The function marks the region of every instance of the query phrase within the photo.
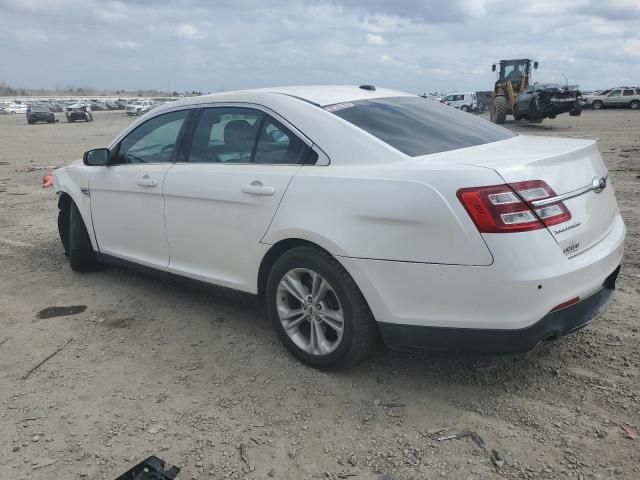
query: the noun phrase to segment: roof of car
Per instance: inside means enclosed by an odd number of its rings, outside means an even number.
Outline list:
[[[238,98],[247,94],[277,94],[291,96],[321,106],[331,105],[345,102],[387,97],[396,96],[407,96],[412,95],[407,93],[390,89],[380,88],[370,89],[355,85],[311,85],[309,86],[296,86],[274,87],[224,92],[205,95],[197,97],[191,97],[189,103],[205,103],[208,101],[236,101]]]

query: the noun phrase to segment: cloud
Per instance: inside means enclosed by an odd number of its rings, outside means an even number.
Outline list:
[[[564,82],[561,72],[585,89],[640,83],[640,2],[636,0],[541,0],[522,3],[504,0],[272,0],[267,3],[251,0],[0,0],[0,50],[2,57],[0,80],[17,87],[68,85],[118,89],[166,88],[169,81],[172,89],[214,91],[288,84],[369,83],[412,92],[490,90],[496,78],[490,65],[501,59],[526,57],[541,61],[534,80]]]
[[[140,48],[140,46],[138,43],[128,40],[120,40],[115,42],[114,41],[114,46],[118,48],[125,49],[129,49],[134,50]]]
[[[391,56],[387,54],[380,55],[379,62],[382,64],[389,66],[397,66],[401,64],[401,63]]]
[[[367,33],[366,36],[366,42],[368,45],[375,46],[383,46],[387,44],[387,42],[383,36],[377,34]]]
[[[196,27],[191,24],[185,23],[177,27],[175,30],[176,35],[180,38],[189,39],[201,39],[202,35],[201,34]]]

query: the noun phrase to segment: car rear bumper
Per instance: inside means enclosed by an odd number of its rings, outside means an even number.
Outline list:
[[[526,328],[512,330],[433,327],[394,324],[382,322],[378,324],[383,339],[390,348],[400,350],[428,350],[457,351],[498,354],[512,354],[530,351],[543,341],[556,339],[567,334],[575,332],[588,324],[604,311],[614,299],[615,283],[620,267],[618,267],[605,281],[602,287],[587,298],[565,308],[548,313],[541,320]]]
[[[606,236],[594,246],[568,259],[550,233],[545,230],[521,233],[485,235],[485,239],[495,258],[493,264],[486,266],[448,265],[337,257],[358,285],[383,332],[391,330],[395,324],[401,332],[415,332],[416,338],[452,331],[469,333],[469,340],[460,339],[463,349],[469,349],[469,342],[475,338],[481,345],[487,337],[475,335],[479,331],[488,331],[490,337],[497,331],[505,331],[506,338],[515,331],[533,332],[533,345],[554,332],[557,314],[540,324],[557,306],[577,297],[583,302],[595,295],[608,296],[601,291],[606,281],[622,262],[624,247],[625,228],[621,217],[617,214]],[[577,325],[557,329],[563,335]],[[390,345],[397,343],[398,336],[390,333]],[[419,331],[432,332],[422,336]]]

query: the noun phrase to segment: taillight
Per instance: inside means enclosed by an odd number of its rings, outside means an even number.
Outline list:
[[[571,214],[562,201],[536,208],[532,206],[531,202],[556,196],[555,192],[543,181],[538,180],[484,187],[460,189],[456,194],[481,233],[497,233],[530,231],[565,222],[571,218]]]

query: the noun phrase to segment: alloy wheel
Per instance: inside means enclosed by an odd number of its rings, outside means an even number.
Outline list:
[[[278,317],[288,337],[302,350],[312,355],[322,356],[330,354],[336,350],[342,341],[344,329],[344,314],[336,293],[328,281],[315,271],[307,268],[296,268],[287,272],[278,283],[276,304]]]

